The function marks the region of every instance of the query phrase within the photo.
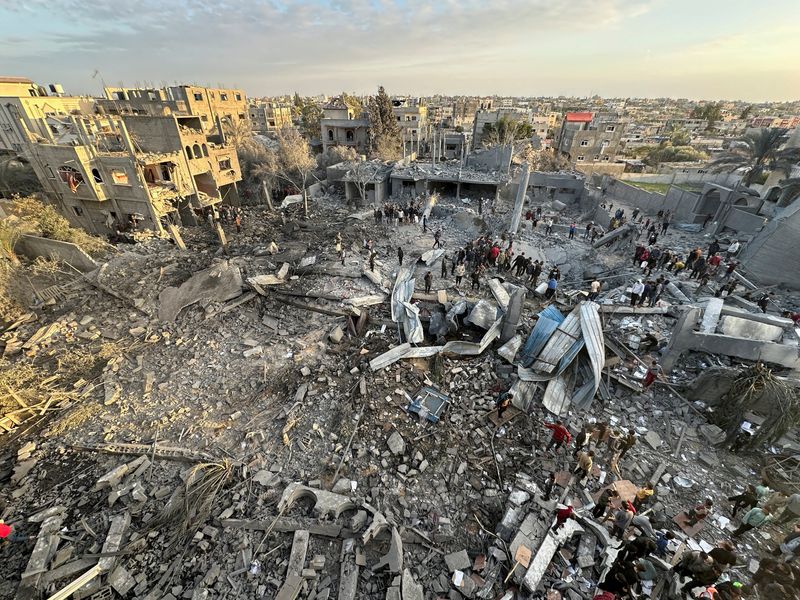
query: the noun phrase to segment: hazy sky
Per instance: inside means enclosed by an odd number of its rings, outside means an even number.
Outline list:
[[[390,93],[428,94],[662,96],[714,99],[793,100],[800,98],[800,0],[411,0],[158,0],[0,0],[0,75],[27,76],[41,84],[61,82],[69,93],[100,94],[101,77],[110,85],[193,83],[242,87],[249,96],[276,95],[297,90],[302,94],[337,93],[343,90],[368,93],[382,83]]]

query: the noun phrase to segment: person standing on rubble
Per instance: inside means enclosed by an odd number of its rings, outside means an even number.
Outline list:
[[[557,288],[558,284],[558,280],[554,277],[551,277],[547,284],[547,288],[545,294],[545,298],[549,300],[553,299],[556,293]]]
[[[577,224],[574,222],[572,222],[569,227],[569,231],[568,238],[569,240],[573,240],[575,238],[575,234],[577,229]]]
[[[552,435],[549,443],[545,450],[548,451],[553,447],[557,450],[561,448],[565,443],[569,444],[572,438],[570,433],[560,420],[558,420],[553,423],[544,423],[544,427],[552,431]]]
[[[554,222],[552,217],[549,217],[546,222],[545,225],[546,225],[545,232],[545,236],[548,237],[552,231],[553,226]]]
[[[427,233],[427,215],[423,214],[422,220],[423,230],[424,233]]]
[[[237,211],[234,218],[234,223],[236,227],[237,234],[241,234],[241,226],[242,224],[241,213]]]
[[[770,301],[772,300],[772,296],[774,296],[774,292],[768,292],[770,293],[765,293],[758,299],[757,304],[762,311],[762,313],[766,313],[768,309]]]
[[[755,488],[752,484],[748,484],[745,490],[741,493],[727,498],[728,500],[734,503],[730,514],[735,518],[739,510],[744,508],[748,509],[755,507],[758,503],[758,496]]]
[[[585,240],[589,239],[590,236],[594,225],[594,221],[592,221],[586,225],[585,232],[583,236],[584,241]]]
[[[370,250],[369,259],[370,271],[374,272],[375,270],[375,259],[378,253],[374,250]]]
[[[441,279],[445,279],[447,275],[447,256],[443,254],[441,262]]]
[[[428,294],[431,292],[433,276],[432,277],[432,273],[429,269],[424,276],[425,293]]]
[[[398,246],[397,250],[397,254],[399,263],[400,264],[398,265],[402,267],[403,263],[404,253],[402,247]]]
[[[619,441],[620,460],[624,458],[628,451],[635,445],[636,441],[636,436],[632,428],[628,432],[626,437]]]
[[[601,288],[601,283],[598,278],[594,278],[590,285],[590,292],[588,296],[590,301],[596,301],[599,295]]]
[[[441,233],[442,235],[441,229],[438,229],[434,234],[434,241],[433,248],[441,248]]]
[[[456,266],[454,271],[455,277],[456,287],[460,287],[463,277],[466,271],[465,266],[463,262],[459,262]]]
[[[533,265],[533,269],[531,275],[530,280],[533,287],[537,287],[536,286],[538,282],[538,279],[541,274],[542,270],[542,264],[540,260],[536,260]]]
[[[742,518],[741,523],[736,530],[732,533],[732,537],[739,537],[748,531],[761,526],[771,521],[773,519],[769,509],[761,508],[756,506],[746,513]]]
[[[718,240],[714,239],[712,243],[709,246],[707,256],[709,258],[714,255],[720,252],[721,247]]]
[[[592,510],[592,515],[596,520],[605,517],[609,505],[612,499],[618,498],[619,494],[613,486],[611,486],[602,491]]]
[[[471,290],[479,290],[480,286],[480,264],[471,272]]]
[[[580,476],[578,481],[588,480],[592,470],[594,453],[593,451],[583,451],[578,453],[576,467],[573,471],[573,473]]]
[[[613,515],[612,528],[611,536],[624,542],[624,536],[625,532],[629,526],[635,513],[635,510],[631,504],[632,503],[625,501],[622,505]]]
[[[630,300],[630,305],[635,308],[640,299],[645,287],[641,279],[638,279],[631,289]]]
[[[643,392],[648,390],[656,380],[662,377],[663,370],[656,360],[653,360],[648,368],[643,381]]]
[[[575,440],[573,456],[577,457],[579,453],[582,449],[588,445],[591,435],[593,431],[593,427],[588,424],[584,423],[584,424],[578,434],[576,435]]]
[[[556,483],[556,477],[554,472],[550,472],[546,481],[543,488],[543,497],[544,501],[549,501],[554,487]]]

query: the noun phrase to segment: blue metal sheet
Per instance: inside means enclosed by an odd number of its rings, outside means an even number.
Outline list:
[[[563,314],[551,304],[538,314],[538,319],[525,344],[520,355],[520,362],[523,366],[528,367],[533,363],[535,358],[545,346],[548,340],[565,318]]]

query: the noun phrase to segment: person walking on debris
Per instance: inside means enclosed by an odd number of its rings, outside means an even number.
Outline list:
[[[399,263],[399,267],[403,265],[404,252],[402,248],[398,246],[397,250],[397,254]]]
[[[471,273],[471,290],[479,290],[480,284],[480,271],[477,266]]]
[[[572,506],[568,504],[565,508],[559,509],[556,513],[556,522],[552,529],[553,532],[557,532],[569,518],[574,518],[574,511]]]
[[[432,273],[429,269],[429,271],[427,271],[424,277],[425,293],[428,294],[431,292],[432,283],[433,275],[432,277]]]
[[[434,241],[433,248],[441,248],[441,228],[434,233]]]
[[[628,451],[635,445],[636,441],[636,436],[633,430],[631,428],[628,432],[626,437],[619,441],[620,460],[624,458]]]
[[[335,250],[337,255],[341,255],[342,249],[342,240],[341,233],[337,233],[335,239]]]
[[[542,263],[538,260],[533,262],[530,278],[531,286],[536,287],[537,285],[539,276],[541,275],[542,269]]]
[[[374,272],[375,270],[375,260],[377,253],[377,252],[373,250],[371,251],[370,252],[369,259],[370,271]]]
[[[758,299],[757,304],[762,311],[762,313],[766,313],[768,309],[770,301],[772,296],[774,296],[774,292],[768,292],[770,293],[765,293]]]
[[[587,240],[590,236],[594,225],[593,221],[586,225],[585,231],[582,239]]]
[[[345,264],[345,260],[346,254],[344,248],[340,247],[340,249],[339,254],[342,266],[346,265]]]
[[[558,420],[553,423],[545,423],[544,427],[552,431],[551,439],[545,451],[549,451],[553,446],[557,450],[563,446],[565,442],[569,444],[572,438],[570,433],[560,420]]]
[[[543,497],[544,501],[549,501],[554,487],[556,483],[556,478],[555,473],[551,472],[548,476],[543,488]]]
[[[745,508],[749,509],[755,507],[758,503],[758,497],[755,488],[752,484],[748,484],[746,489],[742,493],[726,498],[734,503],[731,512],[732,517],[736,518],[736,515],[740,509]]]
[[[641,510],[642,505],[648,503],[654,494],[654,490],[652,484],[648,483],[643,487],[636,492],[633,502],[633,505],[637,512]]]
[[[460,287],[463,277],[466,271],[465,266],[463,262],[459,262],[456,266],[454,271],[456,287]]]
[[[447,275],[447,259],[446,255],[442,255],[441,266],[441,279],[445,279]]]
[[[717,547],[713,548],[708,554],[716,563],[720,565],[723,571],[738,563],[738,558],[735,552],[735,546],[731,541],[723,540],[718,543]]]
[[[552,230],[554,223],[553,218],[548,218],[546,222],[545,236],[548,237],[552,231]]]
[[[675,538],[674,532],[669,531],[664,532],[660,532],[656,537],[656,550],[655,554],[661,558],[665,558],[669,544],[669,542]]]
[[[423,228],[423,232],[426,233],[427,233],[427,215],[423,215],[422,220]]]
[[[707,257],[709,258],[715,254],[719,253],[719,252],[721,248],[719,241],[715,238],[712,243],[709,245],[708,250]]]
[[[511,406],[511,402],[514,396],[513,393],[507,391],[500,394],[497,400],[497,414],[498,420],[502,420],[504,412]]]
[[[600,519],[605,517],[611,500],[620,497],[615,488],[611,486],[602,491],[595,504],[592,510],[592,516],[596,519]]]
[[[581,450],[588,445],[593,429],[590,425],[584,424],[579,432],[575,438],[575,448],[573,454],[576,457]]]
[[[237,234],[241,233],[241,226],[242,222],[241,215],[239,212],[237,212],[234,219],[234,223],[236,227]]]
[[[573,472],[575,474],[580,476],[578,481],[588,480],[592,470],[594,453],[593,451],[583,451],[578,453],[577,459],[578,459],[576,467]]]
[[[707,517],[713,505],[713,500],[709,497],[702,502],[698,504],[693,508],[686,511],[687,518],[686,522],[688,526],[693,526]]]
[[[575,238],[575,234],[577,229],[577,224],[574,222],[570,223],[568,239],[572,240]]]

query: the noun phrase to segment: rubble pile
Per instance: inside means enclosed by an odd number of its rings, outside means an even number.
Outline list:
[[[645,587],[655,599],[677,581],[669,566],[684,552],[712,547],[735,530],[726,499],[759,479],[761,466],[752,457],[730,453],[723,430],[711,423],[714,384],[685,388],[712,364],[738,369],[743,359],[686,351],[672,373],[645,390],[648,360],[667,348],[680,317],[678,302],[664,300],[655,312],[625,312],[628,259],[556,233],[525,232],[514,246],[561,268],[567,288],[551,304],[511,270],[487,273],[477,290],[455,286],[450,263],[459,249],[484,232],[499,234],[505,207],[487,207],[480,220],[455,199],[442,199],[427,227],[444,229],[445,247],[430,253],[434,237],[419,224],[386,225],[355,217],[337,200],[324,196],[310,221],[295,219],[297,206],[278,216],[258,207],[244,209],[243,231],[223,247],[210,226],[184,229],[185,251],[163,239],[149,238],[120,250],[92,274],[69,277],[70,295],[62,295],[2,331],[3,370],[28,375],[1,379],[0,517],[13,526],[14,539],[0,547],[7,583],[0,598],[45,598],[61,590],[75,598],[189,599],[226,598],[330,599],[537,598],[554,589],[564,598],[592,598],[623,549],[591,509],[611,484],[626,502],[648,481],[655,489],[645,515],[631,526],[630,535],[675,531],[667,556],[653,559],[660,580]],[[542,403],[548,379],[532,379],[521,363],[523,346],[546,308],[597,322],[598,331],[581,333],[588,348],[556,370],[534,365],[537,375],[598,367],[594,399],[553,414]],[[747,582],[758,567],[758,557],[786,533],[772,524],[742,535],[730,576]],[[585,428],[595,458],[589,476],[578,480],[574,445],[547,449],[556,417],[576,439]],[[590,265],[619,276],[595,305],[584,301],[583,273]],[[684,512],[708,496],[716,499],[710,516],[696,526],[687,525]],[[407,342],[418,323],[405,329],[392,304],[400,304],[419,320],[420,338]],[[774,442],[775,456],[798,452],[795,431]],[[556,532],[552,529],[556,512],[568,504],[576,511]],[[530,392],[503,408],[501,394],[524,385]],[[630,432],[637,440],[622,457],[612,443]],[[422,275],[435,273],[433,293],[423,293]],[[402,269],[396,252],[399,245],[406,251]],[[334,250],[339,233],[345,260]],[[377,252],[374,269],[365,246]],[[551,473],[556,486],[545,491]]]

